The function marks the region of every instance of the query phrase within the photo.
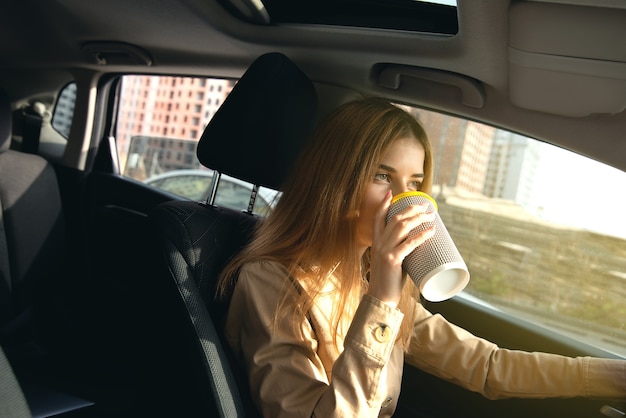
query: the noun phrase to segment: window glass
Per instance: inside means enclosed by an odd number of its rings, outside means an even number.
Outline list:
[[[478,123],[419,109],[410,109],[424,125],[433,146],[435,175],[432,193],[438,204],[441,217],[469,268],[471,279],[464,293],[478,298],[495,307],[553,330],[621,355],[626,353],[626,224],[623,220],[626,202],[620,191],[626,189],[626,173],[577,154],[530,138]]]
[[[414,0],[321,0],[310,2],[296,2],[288,0],[263,0],[263,5],[270,21],[274,24],[288,23],[332,25],[375,28],[392,29],[453,35],[458,33],[458,22],[456,0],[432,0],[428,1]],[[250,19],[236,8],[227,5],[227,9],[244,19]]]
[[[70,131],[73,117],[76,98],[76,83],[72,82],[63,88],[55,106],[52,118],[52,127],[64,137],[69,138]]]
[[[116,135],[121,170],[123,175],[194,201],[202,201],[208,199],[214,172],[202,166],[196,157],[196,147],[204,129],[235,84],[234,80],[183,77],[135,75],[122,77]],[[247,210],[252,192],[252,184],[226,176],[221,176],[214,204],[238,210]],[[278,193],[262,187],[255,201],[254,212],[264,216],[274,203]]]

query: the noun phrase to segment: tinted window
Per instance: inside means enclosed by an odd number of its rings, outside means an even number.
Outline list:
[[[271,23],[302,23],[392,29],[449,34],[456,34],[458,30],[458,23],[456,5],[456,0],[438,0],[426,1],[404,0],[322,0],[307,2],[296,2],[288,0],[264,0],[262,4],[267,12],[267,17]],[[245,19],[250,19],[240,12],[229,2],[221,1],[229,10]]]
[[[52,119],[52,127],[60,133],[64,138],[69,138],[70,131],[72,122],[76,97],[76,83],[70,83],[62,90],[58,98],[54,111]]]

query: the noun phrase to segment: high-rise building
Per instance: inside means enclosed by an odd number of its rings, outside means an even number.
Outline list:
[[[451,187],[457,190],[482,194],[487,173],[485,167],[488,160],[495,129],[491,127],[462,119],[435,112],[420,110],[413,113],[423,125],[431,142],[433,151],[434,173],[434,184],[444,187]]]
[[[478,194],[482,194],[488,173],[487,169],[489,161],[494,137],[496,129],[490,126],[470,121],[468,121],[466,127],[458,168],[458,172],[456,182],[456,189]]]
[[[236,81],[218,79],[183,77],[137,76],[124,76],[122,83],[121,96],[117,124],[117,144],[120,157],[120,165],[126,174],[141,180],[152,175],[173,169],[190,168],[198,168],[195,152],[197,143],[206,125],[232,89]]]
[[[421,110],[412,112],[424,127],[432,145],[434,169],[434,184],[452,187],[456,186],[458,174],[459,162],[461,158],[464,144],[467,121],[436,112]]]
[[[497,130],[495,136],[489,163],[487,179],[484,189],[484,194],[489,197],[511,200],[528,209],[532,209],[532,193],[539,168],[541,153],[541,144],[524,136],[501,130]]]

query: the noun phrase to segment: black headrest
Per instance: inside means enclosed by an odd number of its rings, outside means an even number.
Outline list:
[[[289,58],[279,53],[268,53],[257,58],[233,88],[231,92],[208,124],[198,144],[197,153],[199,161],[206,167],[260,186],[279,189],[297,155],[311,135],[317,119],[317,95],[313,83]]]
[[[8,96],[4,90],[0,88],[0,152],[4,152],[10,148],[11,139],[12,131],[12,114],[10,102]]]

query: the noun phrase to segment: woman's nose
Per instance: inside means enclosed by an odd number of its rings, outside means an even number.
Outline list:
[[[409,191],[410,191],[409,187],[405,184],[393,184],[392,187],[392,192],[393,196]]]

